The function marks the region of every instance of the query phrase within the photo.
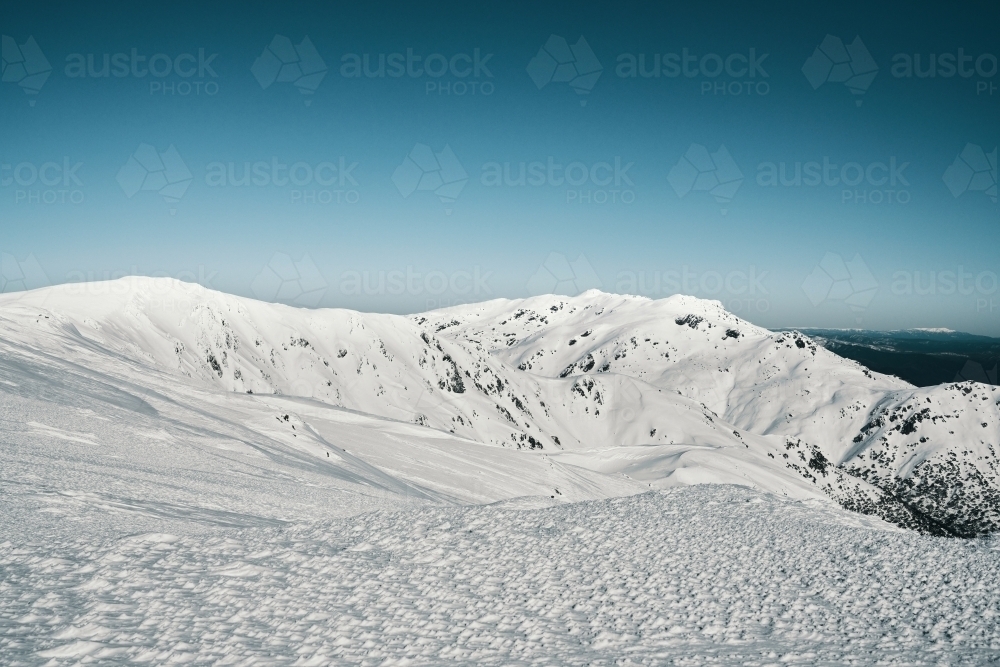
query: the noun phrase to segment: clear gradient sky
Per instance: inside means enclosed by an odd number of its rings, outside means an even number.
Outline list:
[[[1000,212],[996,200],[996,147],[1000,136],[999,5],[988,2],[926,8],[908,3],[773,3],[769,12],[739,3],[546,3],[463,2],[433,7],[402,3],[105,3],[100,8],[41,2],[4,5],[4,73],[0,91],[0,238],[4,289],[130,274],[168,275],[254,298],[387,312],[413,312],[452,303],[592,287],[662,297],[681,290],[721,300],[733,311],[761,325],[885,328],[942,327],[1000,336]]]

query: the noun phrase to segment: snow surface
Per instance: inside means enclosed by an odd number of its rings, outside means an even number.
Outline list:
[[[680,296],[658,301],[593,292],[471,305],[409,317],[292,308],[224,295],[173,280],[138,278],[0,296],[0,664],[117,664],[134,661],[237,664],[646,663],[986,662],[1000,659],[996,536],[954,541],[937,535],[984,535],[1000,526],[996,449],[1000,427],[996,389],[971,382],[918,389],[837,357],[796,332],[770,333],[725,312],[718,303]]]
[[[217,532],[207,537],[151,532],[103,542],[85,536],[0,544],[0,652],[6,665],[91,663],[307,665],[346,664],[705,664],[982,664],[1000,659],[998,609],[1000,550],[995,540],[960,541],[865,525],[845,514],[738,487],[702,486],[532,510],[489,506],[372,512],[345,519]]]

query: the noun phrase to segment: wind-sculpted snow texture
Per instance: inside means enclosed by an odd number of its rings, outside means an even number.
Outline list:
[[[244,299],[169,280],[135,278],[105,283],[61,286],[0,298],[5,336],[67,358],[96,359],[107,366],[121,359],[233,393],[304,397],[328,405],[427,427],[479,443],[543,452],[583,468],[622,475],[655,488],[697,482],[735,482],[797,498],[828,495],[847,507],[935,534],[971,536],[1000,528],[1000,479],[996,449],[1000,440],[1000,389],[972,383],[918,389],[834,355],[797,332],[770,333],[725,311],[719,303],[680,295],[657,301],[590,291],[578,297],[543,296],[519,301],[499,300],[406,317],[337,310],[304,310]]]
[[[198,537],[152,532],[99,543],[85,537],[0,543],[0,653],[6,665],[229,664],[251,665],[404,664],[500,665],[537,663],[567,665],[624,664],[988,664],[1000,659],[998,611],[1000,552],[995,538],[967,541],[938,538],[863,523],[865,519],[822,505],[809,506],[737,486],[703,486],[521,511],[498,506],[373,512],[347,519],[245,529]]]

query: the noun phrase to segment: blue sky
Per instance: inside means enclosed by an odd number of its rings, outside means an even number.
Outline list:
[[[466,3],[429,9],[402,5],[221,4],[95,10],[24,4],[4,13],[6,78],[0,89],[0,253],[6,254],[4,290],[20,289],[30,255],[50,283],[137,273],[197,280],[223,291],[294,303],[403,313],[491,297],[521,297],[544,289],[642,291],[653,298],[684,290],[722,300],[732,311],[766,326],[945,327],[1000,336],[1000,209],[986,189],[995,179],[1000,76],[996,72],[998,7],[986,3],[918,11],[903,3],[873,9],[862,4],[779,5],[770,11],[718,4],[648,8],[635,2],[597,10],[586,4]],[[184,166],[159,185],[181,179],[169,201],[129,156],[175,155]],[[16,71],[31,36],[52,70],[42,84]],[[820,184],[772,185],[772,169],[791,179],[797,165],[819,164]],[[906,76],[907,62],[927,70],[933,53],[935,77]],[[353,76],[358,61],[376,73],[382,56],[386,76]],[[514,182],[524,163],[525,185],[503,183],[504,168]],[[248,163],[257,181],[242,186],[241,181]],[[403,76],[390,76],[395,62],[403,62]]]

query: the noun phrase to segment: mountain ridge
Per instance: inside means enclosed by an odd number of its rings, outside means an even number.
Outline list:
[[[971,382],[920,390],[899,379],[881,375],[827,351],[801,332],[770,332],[725,311],[721,303],[678,294],[661,300],[589,291],[576,297],[549,295],[458,306],[408,316],[362,313],[340,309],[307,310],[228,295],[170,279],[128,278],[110,282],[60,286],[0,297],[0,326],[11,339],[57,352],[92,358],[114,355],[229,393],[307,397],[323,404],[428,427],[475,442],[545,452],[607,474],[624,475],[660,486],[724,478],[793,497],[827,496],[846,507],[935,534],[972,536],[1000,528],[1000,499],[996,444],[1000,439],[1000,392]]]

